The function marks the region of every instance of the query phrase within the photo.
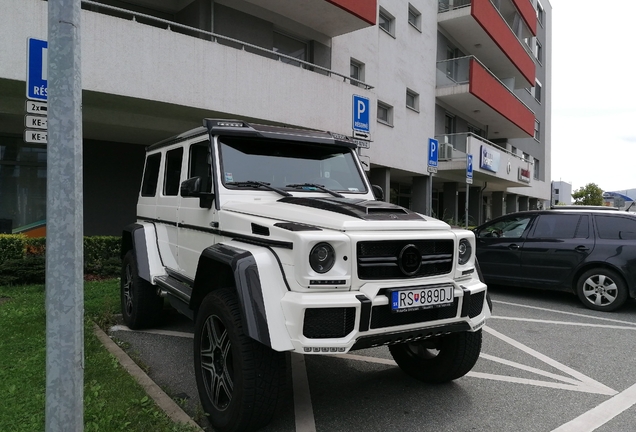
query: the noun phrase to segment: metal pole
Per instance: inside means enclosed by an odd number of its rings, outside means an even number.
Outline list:
[[[469,208],[469,192],[470,186],[467,182],[466,187],[465,207],[465,228],[468,229]]]
[[[82,147],[80,24],[81,7],[80,0],[48,0],[48,104],[47,194],[46,285],[46,391],[45,428],[46,432],[61,431],[83,431],[84,359],[83,237]]]

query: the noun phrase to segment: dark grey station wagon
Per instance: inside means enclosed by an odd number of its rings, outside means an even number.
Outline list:
[[[490,221],[475,229],[477,255],[486,283],[494,284],[575,292],[585,306],[591,309],[603,311],[612,311],[620,307],[630,298],[636,298],[636,214],[601,207],[583,206],[564,206],[551,209],[521,212],[505,215]]]

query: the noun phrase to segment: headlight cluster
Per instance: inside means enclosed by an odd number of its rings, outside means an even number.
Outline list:
[[[334,249],[329,243],[322,242],[315,245],[312,249],[309,255],[309,260],[311,268],[318,273],[322,274],[328,272],[334,265],[336,256]]]
[[[459,240],[458,253],[458,261],[459,265],[463,265],[467,263],[471,257],[472,252],[472,248],[470,242],[467,238],[463,238]]]

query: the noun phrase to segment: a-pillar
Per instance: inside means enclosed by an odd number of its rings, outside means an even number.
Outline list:
[[[383,190],[384,194],[384,202],[390,202],[390,168],[372,168],[369,173],[369,179],[372,185],[376,185],[380,186]]]
[[[518,196],[515,194],[507,194],[506,197],[506,212],[507,214],[512,213],[514,213],[518,211],[518,204],[517,200]]]
[[[519,211],[527,211],[529,208],[529,197],[525,196],[520,196],[519,195],[518,200]]]
[[[431,176],[418,176],[412,178],[411,199],[411,210],[426,215],[431,215],[431,208],[430,210],[431,201],[429,195],[429,184],[431,180]]]
[[[495,218],[504,215],[504,192],[492,192],[491,215],[492,218]]]
[[[458,198],[458,184],[454,182],[447,182],[443,184],[443,214],[438,216],[438,218],[447,221],[452,218],[453,223],[457,223],[458,219],[458,206],[457,202]]]
[[[529,198],[529,209],[532,210],[536,210],[538,207],[538,199],[536,198]]]

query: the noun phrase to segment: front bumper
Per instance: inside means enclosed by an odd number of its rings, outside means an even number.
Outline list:
[[[454,302],[449,306],[399,313],[391,313],[389,305],[389,298],[385,295],[387,285],[373,283],[365,284],[360,291],[303,293],[289,292],[283,297],[282,305],[286,321],[286,326],[295,352],[306,354],[341,354],[353,350],[385,345],[421,340],[460,331],[476,331],[482,327],[491,313],[486,300],[486,285],[475,278],[459,284],[454,283]]]

